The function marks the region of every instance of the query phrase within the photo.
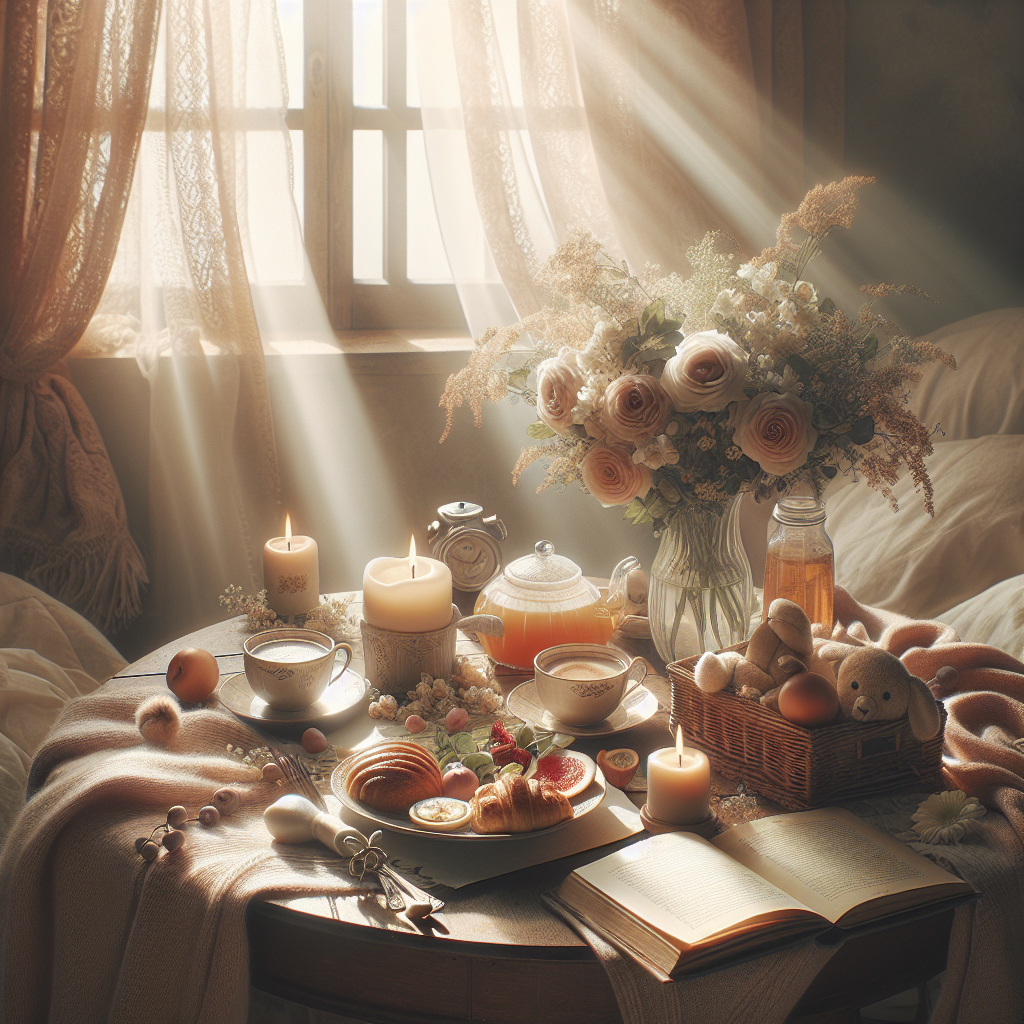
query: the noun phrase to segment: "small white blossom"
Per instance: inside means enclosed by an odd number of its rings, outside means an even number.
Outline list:
[[[772,286],[772,294],[775,300],[783,300],[788,298],[793,291],[793,287],[789,282],[779,279],[774,282]]]
[[[729,319],[741,312],[744,301],[743,293],[735,289],[722,289],[711,308],[711,313],[720,315],[725,319]]]
[[[622,328],[617,321],[613,319],[609,321],[599,321],[596,325],[593,333],[584,350],[577,353],[577,365],[583,371],[588,373],[614,367],[617,363],[622,346],[618,339]]]
[[[768,262],[762,267],[755,267],[751,264],[744,264],[737,270],[737,276],[750,282],[751,289],[761,295],[767,297],[771,284],[775,280],[778,268],[776,262]]]
[[[796,282],[793,287],[793,291],[799,300],[804,303],[816,305],[819,303],[814,285],[810,282],[801,280]]]
[[[746,341],[751,351],[755,353],[759,352],[763,349],[766,342],[772,335],[772,325],[766,313],[762,311],[748,313],[747,318],[750,325],[746,333]]]
[[[679,460],[679,453],[670,439],[665,433],[649,440],[642,448],[638,448],[632,455],[632,461],[636,464],[642,464],[651,469],[658,469],[665,465],[677,464]]]

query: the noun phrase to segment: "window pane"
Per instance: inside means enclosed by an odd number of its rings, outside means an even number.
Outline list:
[[[289,98],[289,108],[298,109],[304,107],[304,59],[303,0],[277,0],[277,7],[285,57]]]
[[[353,132],[353,277],[357,279],[383,280],[384,197],[383,192],[383,132],[359,130]]]
[[[250,275],[261,284],[302,281],[304,274],[301,238],[293,212],[286,200],[289,190],[286,137],[281,131],[251,131],[246,133],[248,232],[253,259]]]
[[[452,278],[443,246],[431,191],[422,131],[408,131],[407,136],[407,278],[416,281],[450,282]]]
[[[371,107],[383,105],[383,82],[384,66],[383,53],[384,31],[384,0],[353,0],[353,100],[356,107]]]

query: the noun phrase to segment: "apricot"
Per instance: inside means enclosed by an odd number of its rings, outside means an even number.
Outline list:
[[[187,648],[180,651],[171,659],[167,672],[167,685],[179,700],[188,703],[199,703],[205,701],[215,690],[219,681],[219,667],[215,657],[208,650],[196,648]]]

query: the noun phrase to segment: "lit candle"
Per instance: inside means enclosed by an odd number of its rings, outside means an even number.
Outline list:
[[[393,631],[413,633],[434,631],[448,626],[452,618],[452,573],[444,562],[416,555],[415,541],[412,537],[408,558],[383,557],[374,559],[365,567],[363,581],[363,617],[370,626]]]
[[[266,542],[263,555],[263,577],[269,606],[280,616],[303,615],[319,604],[318,546],[313,539],[305,536],[291,536],[290,516],[286,515],[285,535]]]
[[[647,766],[648,779],[647,812],[652,818],[668,823],[682,825],[697,824],[708,817],[710,802],[710,766],[707,756],[701,751],[684,749],[682,729],[677,725],[676,747],[658,749],[649,756]]]

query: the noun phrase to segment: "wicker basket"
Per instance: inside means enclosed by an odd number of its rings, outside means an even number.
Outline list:
[[[922,792],[939,789],[943,733],[923,743],[915,738],[906,719],[865,724],[848,722],[811,729],[795,725],[755,701],[727,692],[708,694],[696,687],[693,671],[698,658],[694,657],[667,666],[672,686],[671,725],[681,724],[687,739],[707,753],[714,769],[727,778],[743,782],[748,788],[792,810],[802,810],[911,786]],[[947,712],[939,705],[943,728]],[[728,649],[745,651],[746,643]]]

